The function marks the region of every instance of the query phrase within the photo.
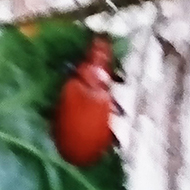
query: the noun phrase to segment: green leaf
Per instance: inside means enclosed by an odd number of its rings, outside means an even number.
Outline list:
[[[113,43],[114,41],[113,46],[114,55],[115,55],[117,59],[121,59],[123,58],[128,54],[129,50],[129,39],[124,37],[114,37],[113,40],[114,38]]]
[[[99,190],[89,183],[86,179],[76,168],[68,164],[62,160],[58,157],[53,155],[51,156],[46,155],[46,153],[42,152],[34,146],[28,143],[17,138],[15,138],[5,133],[0,132],[0,141],[2,141],[0,148],[1,148],[2,161],[5,160],[5,164],[10,163],[10,167],[6,168],[7,167],[3,168],[4,165],[0,166],[2,168],[1,172],[4,173],[6,179],[3,184],[0,184],[1,190],[5,186],[7,186],[9,190],[16,189],[53,189],[58,190],[52,185],[52,181],[56,180],[59,184],[64,180],[63,187],[64,190],[64,185],[68,183],[69,185],[77,187],[76,189],[84,189]],[[52,170],[59,168],[66,175],[60,176],[57,172],[56,176],[54,175],[57,171],[52,171],[55,172],[51,174]],[[31,183],[29,184],[25,184],[25,179]],[[9,180],[10,180],[16,184],[9,184]],[[12,172],[11,179],[9,174]],[[43,171],[43,175],[39,174]],[[19,183],[15,183],[19,179]],[[29,188],[30,185],[33,188]],[[2,143],[6,143],[5,145]]]
[[[97,188],[103,189],[116,190],[114,189],[120,190],[124,190],[124,187],[121,185],[124,184],[124,174],[121,165],[121,161],[116,153],[115,153],[112,148],[110,151],[103,156],[102,160],[94,166],[86,168],[82,168],[80,171],[87,176],[88,176],[89,181],[96,185]]]
[[[84,57],[87,48],[91,40],[90,40],[92,36],[90,31],[87,28],[81,27],[71,22],[61,20],[57,20],[53,19],[54,20],[48,20],[42,21],[38,23],[39,33],[39,35],[32,41],[35,43],[41,48],[39,49],[44,49],[44,51],[47,55],[49,64],[54,67],[63,63],[63,61],[66,61],[78,63],[80,59]]]

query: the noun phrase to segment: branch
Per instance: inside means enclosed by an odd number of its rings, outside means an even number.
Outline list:
[[[91,4],[84,7],[79,6],[79,9],[65,13],[59,13],[62,15],[68,15],[72,16],[76,18],[81,15],[81,12],[83,12],[85,13],[85,17],[95,14],[100,13],[103,11],[109,11],[109,6],[108,8],[107,4],[105,0],[97,0],[95,1]],[[140,4],[141,1],[139,0],[112,0],[112,1],[115,5],[115,6],[119,8],[123,7],[127,7],[132,4]],[[148,0],[144,0],[146,1]]]
[[[98,0],[94,1],[90,4],[86,6],[83,7],[78,5],[78,8],[75,10],[61,12],[60,10],[58,11],[57,9],[51,8],[47,11],[50,12],[52,17],[65,18],[74,18],[81,19],[81,20],[89,16],[100,13],[104,11],[110,12],[110,8],[107,4],[105,0]],[[149,1],[147,0],[112,0],[112,1],[115,5],[117,8],[126,7],[133,4],[136,5],[142,3],[142,1]],[[43,18],[47,16],[46,14],[40,13],[39,14],[34,16],[33,18],[29,16],[26,15],[24,18],[19,17],[15,20],[18,21],[25,21],[33,19],[37,17],[38,18]],[[81,14],[82,13],[84,14]]]

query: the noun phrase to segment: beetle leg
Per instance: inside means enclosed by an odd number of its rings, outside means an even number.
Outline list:
[[[121,62],[117,59],[115,59],[116,67],[118,71],[118,73],[113,72],[111,75],[113,81],[120,83],[125,83],[126,75],[126,73],[122,66]]]
[[[113,144],[114,145],[119,148],[120,148],[120,143],[118,139],[114,133],[112,131]]]
[[[125,110],[121,107],[123,106],[119,106],[121,105],[112,97],[111,96],[111,100],[112,108],[113,106],[112,112],[119,116],[125,116],[126,114]]]
[[[125,83],[125,82],[124,78],[120,76],[115,73],[113,73],[111,77],[113,81],[117,82],[118,83]]]

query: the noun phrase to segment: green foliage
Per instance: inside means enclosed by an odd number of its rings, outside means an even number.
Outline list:
[[[85,169],[73,167],[62,159],[57,152],[56,148],[50,135],[50,122],[41,116],[41,111],[49,109],[54,103],[55,98],[58,94],[60,86],[59,86],[63,79],[54,68],[53,64],[63,64],[67,61],[74,61],[86,51],[88,35],[85,38],[84,31],[70,24],[62,25],[62,29],[52,23],[44,23],[41,25],[43,29],[41,34],[31,41],[25,37],[14,27],[6,27],[1,29],[0,40],[0,190],[81,190],[85,189],[94,190],[119,190],[122,186],[122,172],[120,162],[118,156],[112,153],[104,158],[97,166]]]
[[[119,70],[119,72],[124,72],[124,71],[121,61],[128,53],[129,51],[129,42],[128,38],[124,37],[112,36],[113,46],[113,55],[114,53],[113,59],[112,68],[116,74]]]
[[[82,59],[85,55],[87,49],[92,37],[92,32],[88,29],[81,26],[81,27],[78,26],[69,21],[64,21],[57,19],[55,20],[47,20],[49,21],[44,20],[38,23],[39,33],[39,34],[34,40],[34,42],[42,49],[40,50],[44,49],[44,51],[47,55],[48,61],[50,65],[54,67],[58,66],[59,69],[60,64],[63,64],[63,61],[71,62],[77,64],[81,58]]]
[[[80,170],[84,175],[88,176],[88,180],[94,184],[100,189],[119,190],[124,190],[124,188],[122,185],[124,182],[123,171],[121,167],[121,162],[117,154],[112,149],[112,150],[111,150],[103,156],[102,160],[96,165],[91,167],[83,168]]]
[[[128,54],[129,48],[129,42],[128,38],[124,37],[113,37],[113,49],[115,57],[119,58],[117,59],[121,59],[123,58]]]

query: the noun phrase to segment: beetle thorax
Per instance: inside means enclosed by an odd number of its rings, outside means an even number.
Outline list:
[[[109,89],[110,84],[111,82],[111,78],[109,74],[105,69],[101,67],[96,65],[92,65],[87,63],[88,64],[83,64],[79,69],[80,77],[83,78],[83,79],[87,85],[88,86],[95,90],[105,90]]]

